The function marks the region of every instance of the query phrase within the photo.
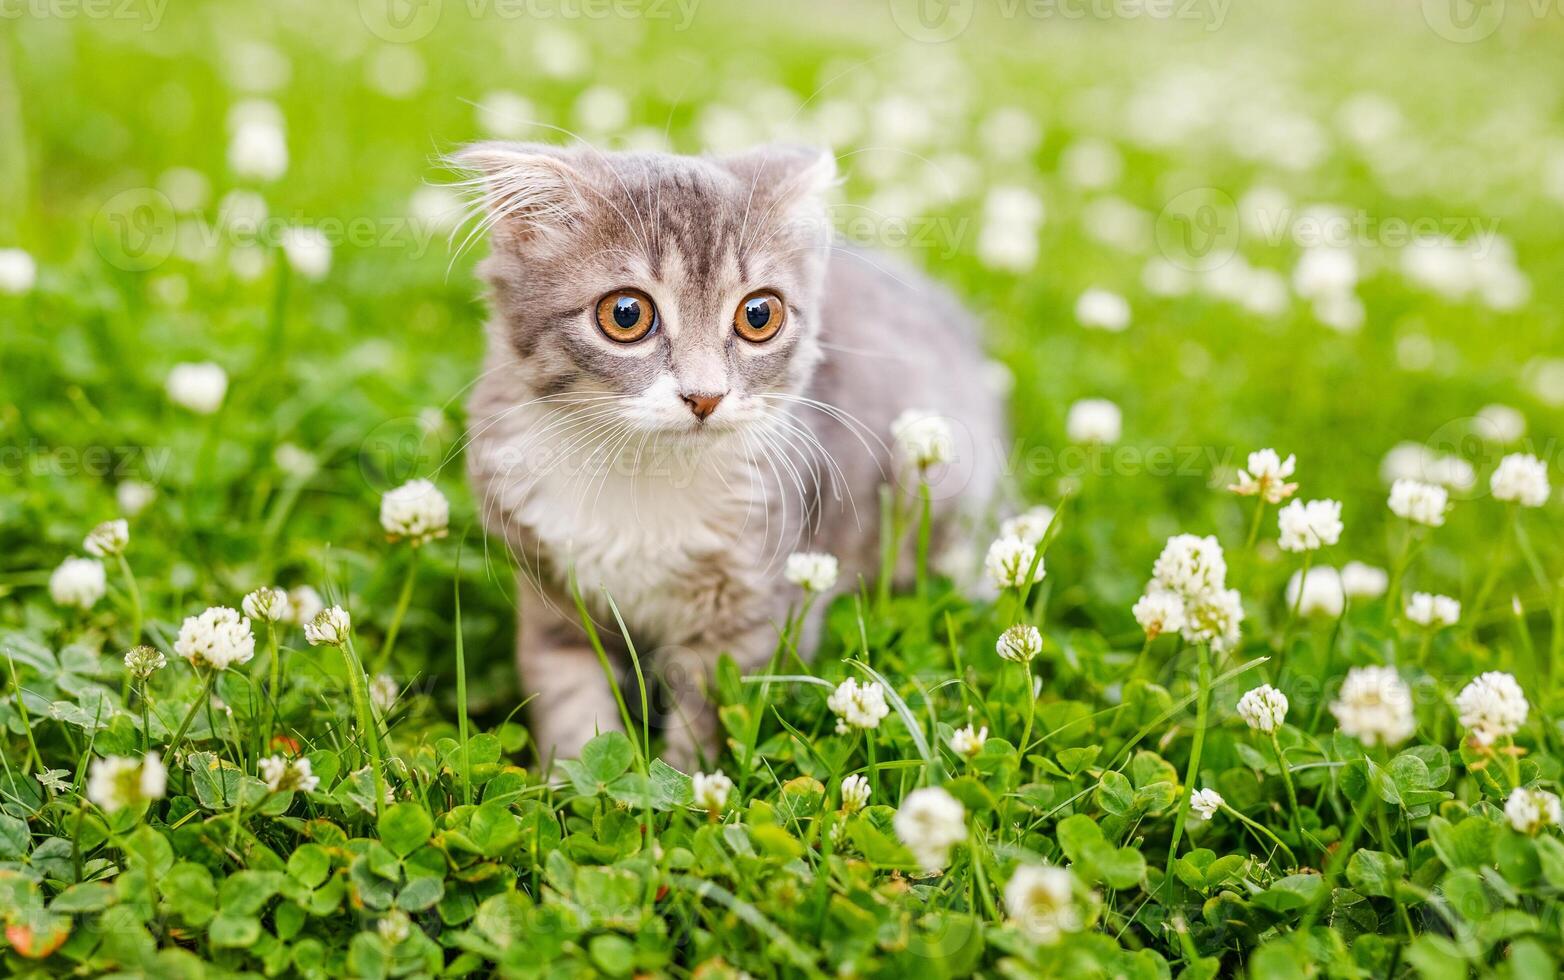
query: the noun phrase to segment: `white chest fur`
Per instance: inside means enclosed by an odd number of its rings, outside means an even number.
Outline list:
[[[748,592],[762,584],[761,556],[752,553],[769,520],[755,473],[741,457],[706,454],[697,460],[681,454],[653,454],[643,450],[640,455],[626,451],[610,462],[606,455],[582,465],[542,466],[518,481],[508,510],[547,566],[562,572],[570,567],[594,611],[612,619],[602,595],[606,589],[634,631],[657,643],[687,643]]]

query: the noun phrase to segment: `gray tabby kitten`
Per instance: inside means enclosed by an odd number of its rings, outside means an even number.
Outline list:
[[[581,626],[568,585],[572,572],[611,655],[627,662],[610,595],[643,661],[655,667],[668,757],[685,765],[716,754],[719,730],[705,687],[718,657],[726,651],[746,670],[767,664],[797,589],[781,579],[782,560],[793,550],[822,550],[839,556],[843,590],[878,570],[878,488],[889,478],[917,486],[887,447],[892,420],[909,407],[944,415],[956,432],[957,459],[937,469],[936,540],[946,539],[959,502],[986,506],[998,480],[1003,424],[970,316],[945,292],[911,271],[864,252],[832,245],[822,193],[835,179],[834,159],[817,151],[772,147],[723,158],[601,152],[585,147],[484,143],[457,156],[484,190],[492,252],[480,266],[492,306],[485,370],[469,403],[469,472],[487,528],[505,540],[520,564],[518,662],[541,757],[572,758],[595,733],[622,727],[611,688]],[[818,622],[805,633],[806,656]]]

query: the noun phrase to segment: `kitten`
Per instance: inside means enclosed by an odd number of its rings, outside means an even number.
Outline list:
[[[719,733],[706,688],[718,656],[729,652],[745,670],[765,666],[777,646],[778,626],[800,594],[779,573],[790,550],[821,550],[840,558],[839,589],[852,589],[879,569],[879,486],[894,477],[907,493],[917,484],[887,449],[891,420],[910,407],[947,417],[956,433],[957,459],[937,469],[936,543],[946,537],[959,505],[986,506],[998,482],[1003,425],[971,317],[946,292],[878,255],[832,245],[822,194],[835,179],[834,159],[817,151],[772,146],[721,158],[601,152],[585,147],[484,143],[456,157],[484,190],[491,251],[480,267],[492,306],[486,363],[469,404],[469,472],[486,526],[509,545],[519,564],[518,665],[541,758],[572,758],[596,732],[622,727],[615,698],[577,614],[568,579],[572,573],[628,693],[636,690],[613,607],[658,680],[667,756],[683,764],[715,756]],[[807,656],[819,623],[811,622],[801,647]]]

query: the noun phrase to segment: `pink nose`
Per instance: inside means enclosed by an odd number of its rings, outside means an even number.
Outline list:
[[[686,394],[681,396],[683,400],[689,407],[692,413],[700,420],[704,420],[712,414],[723,397],[723,395]]]

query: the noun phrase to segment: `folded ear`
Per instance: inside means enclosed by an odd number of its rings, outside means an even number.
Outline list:
[[[783,204],[796,203],[801,204],[819,202],[827,190],[837,182],[837,169],[834,154],[820,148],[787,144],[771,144],[722,158],[722,164],[742,180],[753,185],[758,196],[764,195]]]
[[[525,236],[532,236],[572,224],[581,213],[582,189],[590,178],[581,170],[571,149],[544,144],[493,142],[484,142],[468,146],[449,157],[452,165],[473,175],[462,183],[482,192],[492,227]]]

